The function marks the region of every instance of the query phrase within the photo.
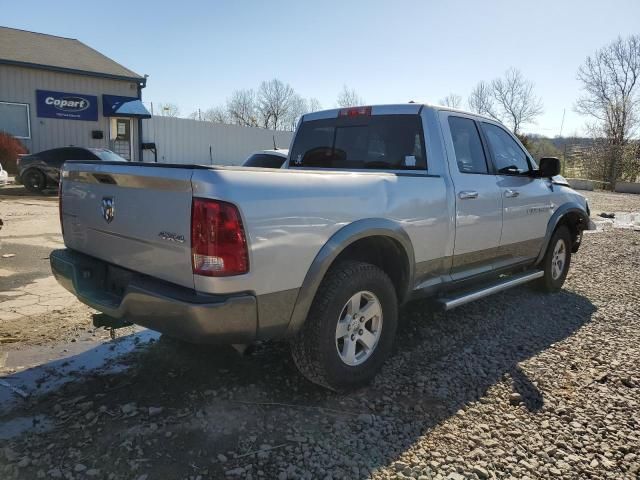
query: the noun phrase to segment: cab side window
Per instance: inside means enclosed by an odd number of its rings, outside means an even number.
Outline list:
[[[461,173],[482,174],[488,173],[488,169],[485,155],[480,137],[475,122],[468,118],[453,116],[449,116],[448,120],[457,162],[458,168]]]
[[[528,161],[527,156],[520,146],[516,142],[505,130],[495,125],[483,122],[482,127],[493,156],[493,158],[497,172],[501,174],[520,174],[528,172],[531,168]]]

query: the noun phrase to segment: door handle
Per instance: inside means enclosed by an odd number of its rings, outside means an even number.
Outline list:
[[[461,191],[457,196],[461,199],[474,199],[478,197],[478,192],[476,191]]]
[[[504,197],[509,198],[519,197],[519,192],[515,190],[507,189],[504,192]]]

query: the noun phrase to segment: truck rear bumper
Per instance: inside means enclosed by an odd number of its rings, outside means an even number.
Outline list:
[[[199,294],[192,290],[129,271],[103,261],[69,249],[54,250],[50,256],[51,269],[57,281],[85,304],[112,317],[134,323],[171,336],[195,343],[247,343],[256,339],[257,329],[257,299],[250,294],[219,295]]]

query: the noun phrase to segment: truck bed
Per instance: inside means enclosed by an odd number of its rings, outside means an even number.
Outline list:
[[[66,163],[62,191],[62,214],[65,244],[69,248],[131,270],[205,293],[229,293],[247,291],[247,284],[256,295],[299,288],[314,258],[335,232],[352,222],[367,219],[384,219],[396,222],[413,238],[417,262],[447,257],[446,247],[449,243],[449,215],[445,180],[437,175],[403,175],[383,171],[288,170],[192,165],[74,161]],[[195,276],[192,272],[190,226],[192,197],[213,198],[237,205],[242,217],[248,243],[250,271],[246,274],[220,278]],[[102,202],[111,198],[114,203],[114,218],[109,222],[103,217]]]

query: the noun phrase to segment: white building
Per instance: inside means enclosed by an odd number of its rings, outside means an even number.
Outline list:
[[[73,39],[9,28],[0,27],[0,129],[16,137],[33,153],[52,148],[69,146],[109,148],[129,160],[139,160],[141,156],[140,133],[142,119],[151,116],[141,102],[141,93],[146,84],[146,78],[126,68],[79,41]]]
[[[142,102],[142,90],[146,85],[146,78],[117,63],[78,40],[4,27],[0,27],[0,131],[5,131],[19,139],[31,153],[64,146],[92,147],[105,147],[132,161],[155,161],[167,163],[234,165],[240,164],[254,151],[275,148],[288,148],[293,133],[168,117],[152,117]],[[156,144],[156,151],[142,150],[145,142]]]

